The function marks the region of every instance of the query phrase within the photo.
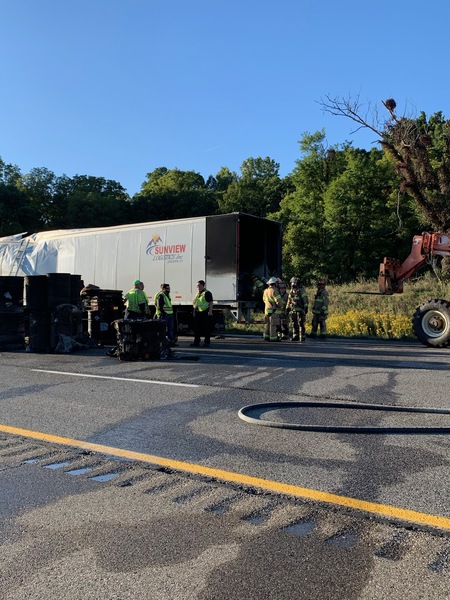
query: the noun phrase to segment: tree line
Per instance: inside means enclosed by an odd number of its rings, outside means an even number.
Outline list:
[[[378,135],[379,147],[368,150],[356,148],[349,142],[331,146],[327,144],[325,130],[303,134],[299,142],[300,156],[292,172],[284,178],[279,175],[279,164],[270,157],[249,158],[243,161],[239,174],[223,166],[217,174],[206,179],[197,172],[160,167],[147,174],[139,192],[131,198],[119,182],[89,175],[58,176],[46,168],[35,168],[24,175],[16,165],[6,164],[0,157],[0,236],[58,229],[111,226],[141,222],[241,212],[277,220],[283,224],[283,276],[301,275],[307,280],[323,275],[336,283],[377,276],[380,261],[386,256],[405,258],[409,252],[412,236],[425,230],[447,231],[450,227],[450,123],[439,112],[428,118],[422,112],[418,118],[397,117],[395,100],[383,101],[388,117],[380,123],[362,118],[358,100],[325,98],[323,110],[352,119],[361,127],[367,127]]]

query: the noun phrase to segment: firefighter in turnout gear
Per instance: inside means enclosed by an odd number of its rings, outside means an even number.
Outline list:
[[[329,297],[328,292],[326,289],[326,280],[320,277],[317,281],[317,290],[314,299],[312,310],[313,315],[312,320],[312,328],[310,336],[312,338],[316,338],[319,328],[319,339],[326,339],[326,335],[327,331],[326,326],[326,320],[328,316]]]
[[[277,330],[280,323],[280,315],[278,311],[280,311],[282,307],[282,302],[280,294],[277,287],[277,277],[271,277],[268,281],[268,287],[264,291],[263,298],[265,310],[265,317],[264,340],[267,341],[279,341]]]
[[[305,289],[302,284],[301,279],[297,277],[292,277],[290,281],[291,288],[289,292],[287,306],[289,314],[292,332],[291,340],[296,341],[305,342],[306,330],[305,326],[306,320],[306,316],[308,312],[308,296]]]
[[[252,297],[253,299],[261,301],[265,287],[265,284],[263,280],[259,277],[258,276],[253,274],[251,277],[252,285]]]
[[[288,340],[289,336],[289,322],[288,293],[286,290],[286,284],[283,282],[279,282],[278,286],[280,295],[282,302],[282,307],[277,311],[280,316],[280,324],[278,328],[278,338],[281,340]]]

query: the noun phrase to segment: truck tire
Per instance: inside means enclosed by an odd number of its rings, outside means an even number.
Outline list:
[[[417,337],[425,346],[432,347],[447,347],[450,343],[450,302],[440,299],[430,299],[417,307],[412,320],[412,324],[414,332]]]

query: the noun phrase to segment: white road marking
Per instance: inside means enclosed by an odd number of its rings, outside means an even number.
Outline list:
[[[44,373],[65,375],[78,377],[95,378],[107,379],[114,380],[131,382],[150,383],[158,385],[177,386],[182,387],[197,388],[202,386],[195,384],[191,384],[171,382],[167,382],[152,380],[132,378],[122,377],[107,376],[87,374],[71,372],[66,372],[50,370],[36,369],[31,369],[31,371]]]

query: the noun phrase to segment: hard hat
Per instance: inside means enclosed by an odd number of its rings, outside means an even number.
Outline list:
[[[277,281],[278,281],[276,277],[272,277],[267,281],[268,285],[272,285],[277,283]]]
[[[134,281],[134,285],[140,285],[142,283],[141,280],[138,279]]]

